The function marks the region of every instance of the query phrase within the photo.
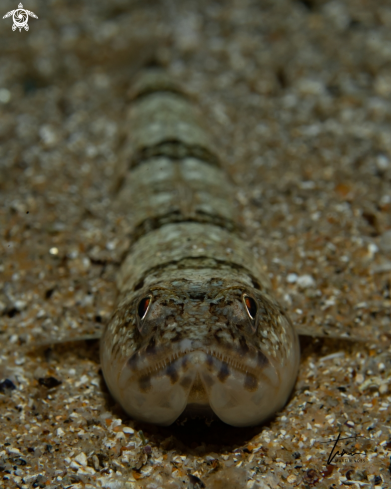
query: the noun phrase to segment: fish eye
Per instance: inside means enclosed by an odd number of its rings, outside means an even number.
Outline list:
[[[142,320],[144,320],[150,308],[152,301],[152,295],[147,295],[149,296],[145,297],[139,302],[137,310],[139,318]]]
[[[243,294],[242,297],[243,303],[245,307],[246,311],[251,323],[253,331],[255,332],[256,326],[255,321],[256,323],[256,319],[258,308],[256,302],[253,298],[246,294]]]

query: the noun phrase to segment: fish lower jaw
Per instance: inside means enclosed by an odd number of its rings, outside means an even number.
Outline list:
[[[136,419],[162,425],[168,425],[175,421],[188,407],[200,411],[213,412],[223,421],[234,426],[247,426],[257,424],[283,405],[289,392],[285,389],[281,392],[281,379],[278,371],[269,363],[258,369],[256,375],[251,367],[238,369],[233,368],[210,349],[197,349],[190,352],[184,352],[173,359],[169,357],[157,368],[150,368],[137,369],[126,364],[121,373],[117,387],[113,394],[127,412]]]

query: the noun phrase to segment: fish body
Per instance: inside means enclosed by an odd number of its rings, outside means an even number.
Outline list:
[[[128,159],[123,180],[116,204],[127,217],[131,230],[132,242],[118,275],[119,299],[114,313],[101,338],[101,360],[104,377],[111,393],[129,415],[137,419],[163,425],[171,425],[184,411],[199,414],[215,413],[222,421],[234,426],[256,425],[270,417],[285,404],[296,380],[300,355],[298,337],[287,315],[273,296],[268,278],[259,259],[255,258],[238,232],[239,225],[233,200],[234,188],[223,168],[198,108],[163,71],[151,69],[142,73],[133,85],[128,121]]]

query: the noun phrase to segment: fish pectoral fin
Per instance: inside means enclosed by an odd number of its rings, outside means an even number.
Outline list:
[[[350,329],[346,328],[338,328],[338,331],[332,330],[328,330],[324,327],[315,326],[297,325],[293,325],[298,335],[303,336],[309,336],[315,338],[327,338],[339,340],[345,340],[355,342],[360,342],[380,344],[384,344],[385,340],[387,343],[387,338],[382,337],[386,335],[379,334],[379,337],[371,336],[366,336],[358,334]],[[388,342],[391,340],[388,338]]]
[[[38,349],[47,348],[58,345],[63,345],[68,343],[72,343],[86,341],[99,341],[103,333],[99,332],[99,333],[88,334],[72,337],[60,338],[56,338],[52,337],[41,341],[39,340],[34,341],[34,340],[30,343],[25,344],[18,348],[27,351]]]

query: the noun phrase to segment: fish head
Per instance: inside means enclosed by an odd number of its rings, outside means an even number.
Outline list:
[[[157,284],[132,293],[124,295],[102,338],[101,349],[102,370],[110,391],[128,414],[137,419],[163,425],[170,425],[184,412],[205,413],[212,412],[223,421],[234,426],[256,425],[270,417],[285,404],[295,382],[299,361],[299,347],[297,335],[283,310],[269,293],[239,282],[211,279],[205,282],[179,280]]]

